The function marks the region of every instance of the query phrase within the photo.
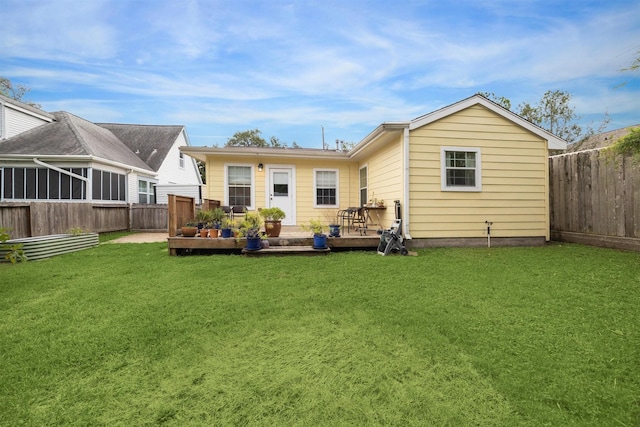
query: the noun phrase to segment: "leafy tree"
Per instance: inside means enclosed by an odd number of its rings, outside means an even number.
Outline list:
[[[546,92],[538,104],[533,106],[526,102],[519,105],[519,114],[524,118],[531,122],[536,124],[570,143],[578,140],[582,133],[582,128],[574,122],[579,118],[575,113],[575,108],[570,105],[571,95],[569,92],[555,90]]]
[[[248,147],[263,147],[284,148],[288,148],[287,143],[283,142],[278,138],[274,136],[270,137],[269,141],[267,141],[261,136],[261,132],[258,128],[253,130],[241,131],[237,132],[229,139],[225,145],[227,147],[237,146]],[[296,142],[293,142],[291,148],[300,148]]]
[[[228,147],[233,146],[237,146],[268,147],[269,145],[265,139],[261,137],[261,131],[258,129],[252,129],[254,130],[241,131],[237,132],[227,141],[226,146]]]
[[[13,99],[19,101],[36,108],[41,108],[40,104],[35,103],[25,100],[24,97],[31,89],[21,84],[14,84],[7,78],[0,76],[0,94]]]
[[[637,158],[640,156],[640,128],[631,128],[630,133],[618,139],[611,147],[614,151],[623,154],[631,154]]]
[[[640,51],[639,49],[636,53],[637,57],[634,60],[629,67],[621,69],[620,71],[632,71],[630,72],[637,71],[640,67]]]
[[[506,109],[509,110],[511,109],[511,102],[508,98],[502,97],[500,97],[496,95],[492,92],[480,92],[476,93],[496,103]]]
[[[204,184],[206,184],[206,168],[205,163],[199,160],[196,160],[196,164],[203,183]]]
[[[531,104],[527,102],[521,103],[518,107],[516,113],[525,119],[545,129],[570,143],[585,139],[595,134],[603,131],[606,127],[610,120],[609,114],[605,112],[602,122],[595,131],[591,125],[586,126],[584,129],[575,122],[581,118],[575,114],[575,109],[570,103],[572,96],[569,92],[557,90],[552,91],[550,90],[545,93],[540,101],[536,104]],[[491,92],[479,92],[478,94],[485,97],[507,109],[511,109],[511,101],[507,98],[498,96]]]
[[[344,151],[348,151],[355,147],[356,143],[354,142],[349,142],[342,140],[340,140],[336,139],[336,146],[338,150]]]

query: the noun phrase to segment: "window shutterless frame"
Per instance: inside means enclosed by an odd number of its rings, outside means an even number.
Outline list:
[[[441,191],[448,191],[478,192],[482,191],[481,152],[480,148],[456,147],[441,147]]]

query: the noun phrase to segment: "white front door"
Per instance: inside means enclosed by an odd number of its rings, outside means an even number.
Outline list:
[[[268,207],[277,207],[281,209],[285,212],[286,216],[282,221],[283,225],[296,225],[295,198],[295,169],[291,166],[270,166],[268,169],[267,196],[267,203]]]

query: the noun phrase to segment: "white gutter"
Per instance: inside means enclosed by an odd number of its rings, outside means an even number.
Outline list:
[[[403,134],[403,156],[404,180],[402,211],[403,234],[405,238],[410,240],[412,239],[409,233],[410,218],[409,215],[409,203],[410,199],[409,184],[410,169],[409,164],[409,128],[405,126]]]
[[[157,176],[157,172],[149,169],[144,169],[119,162],[109,160],[92,156],[66,156],[62,155],[58,156],[52,155],[44,155],[39,158],[45,157],[45,161],[77,161],[94,162],[117,167],[125,170],[129,170],[148,175]],[[6,154],[4,155],[0,155],[0,160],[9,161],[21,160],[24,161],[36,161],[34,160],[43,161],[32,156],[34,155],[18,155]],[[50,167],[50,165],[43,165],[46,167]]]

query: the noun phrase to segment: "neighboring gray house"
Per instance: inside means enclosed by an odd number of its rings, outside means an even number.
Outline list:
[[[96,124],[66,112],[48,113],[27,110],[21,105],[17,105],[20,109],[41,116],[41,123],[31,119],[32,127],[22,126],[22,131],[0,141],[0,202],[33,201],[78,201],[108,203],[167,203],[167,194],[192,196],[199,200],[202,182],[195,160],[180,153],[178,147],[190,145],[184,126],[127,125],[123,124]],[[3,96],[3,108],[5,113],[19,103]]]

